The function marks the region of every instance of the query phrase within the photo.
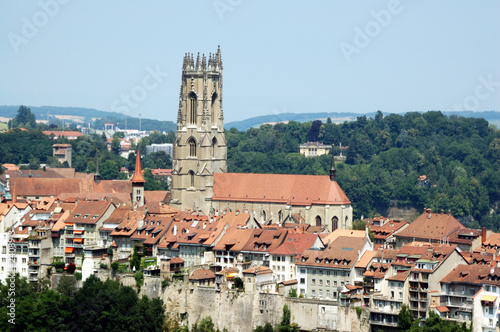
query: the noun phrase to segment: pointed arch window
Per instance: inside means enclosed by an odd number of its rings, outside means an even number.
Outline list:
[[[211,106],[211,117],[212,125],[215,125],[216,123],[216,103],[218,95],[215,91],[212,95]]]
[[[215,136],[212,140],[212,158],[215,158],[216,157],[217,145],[217,140]]]
[[[196,157],[196,143],[195,139],[191,137],[188,141],[189,151],[189,156],[194,157]]]
[[[338,227],[338,219],[335,215],[332,219],[332,231],[336,230]]]
[[[197,101],[196,94],[192,92],[189,95],[188,100],[189,98],[188,113],[189,115],[188,120],[189,124],[196,124],[197,112]]]
[[[195,176],[194,171],[191,170],[187,173],[189,174],[190,182],[190,187],[194,187],[194,182]]]
[[[316,226],[321,226],[321,221],[322,221],[320,216],[318,216],[320,215],[316,216],[315,220],[316,222]]]

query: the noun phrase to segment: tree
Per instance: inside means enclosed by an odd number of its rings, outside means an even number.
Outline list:
[[[320,132],[320,128],[322,124],[322,121],[320,120],[317,120],[313,121],[311,126],[307,134],[307,141],[310,142],[316,142],[318,141],[318,137]]]
[[[297,324],[293,323],[291,323],[291,312],[287,305],[285,304],[283,308],[283,316],[281,321],[277,328],[277,331],[290,332],[299,332],[300,330]]]
[[[14,120],[13,121],[11,128],[16,127],[21,127],[36,128],[36,119],[34,115],[28,107],[24,106],[20,106],[20,107]]]
[[[137,245],[135,243],[132,256],[130,263],[130,268],[133,269],[135,268],[135,271],[138,271],[140,268],[140,262],[141,262],[138,251]]]
[[[273,332],[274,330],[272,326],[269,322],[266,322],[265,327],[259,326],[254,329],[254,332]]]
[[[409,309],[408,305],[404,304],[403,304],[401,308],[400,312],[398,316],[398,329],[403,332],[405,331],[409,331],[412,325],[414,319],[412,314],[410,310]]]
[[[240,289],[242,289],[244,287],[243,280],[239,277],[235,277],[234,280],[234,287]]]
[[[32,170],[38,170],[40,167],[40,160],[37,158],[33,156],[31,156],[31,158],[29,160],[29,169]]]

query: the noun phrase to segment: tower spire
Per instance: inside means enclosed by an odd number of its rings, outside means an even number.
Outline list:
[[[134,183],[144,183],[146,182],[142,174],[142,171],[140,157],[140,151],[138,148],[136,156],[135,169],[133,177],[131,178],[131,182]]]
[[[94,175],[94,182],[99,183],[101,179],[101,176],[99,172],[99,161],[98,150],[96,150],[96,171]]]
[[[334,166],[334,142],[332,142],[331,155],[332,155],[331,160],[331,167],[329,172],[330,174],[330,180],[332,181],[336,181],[336,170]]]

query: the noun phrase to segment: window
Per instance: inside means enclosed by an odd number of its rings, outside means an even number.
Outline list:
[[[323,294],[322,290],[319,290],[319,294],[318,294],[320,298],[322,298]]]
[[[337,281],[335,279],[334,284],[334,286],[337,286]]]
[[[321,226],[321,218],[318,214],[318,217],[317,215],[315,219],[316,223],[316,226]]]
[[[327,280],[326,281],[326,285],[329,286],[331,285],[331,283],[329,279]]]
[[[196,96],[194,92],[191,92],[189,95],[189,116],[188,120],[189,124],[196,124],[197,110],[197,100]]]
[[[313,290],[312,289],[311,294],[314,298],[316,295],[316,294],[315,290]]]
[[[305,278],[300,278],[300,282],[301,284],[305,284]]]
[[[194,157],[196,157],[196,152],[197,154],[196,147],[196,142],[194,138],[192,137],[188,140],[189,150],[189,156]]]
[[[316,279],[313,278],[311,282],[313,286],[314,285],[316,284]]]
[[[300,273],[303,274],[307,273],[306,272],[306,270],[304,269],[300,269]]]
[[[323,280],[321,279],[319,279],[319,285],[322,286],[323,284]]]
[[[326,298],[329,299],[330,297],[330,290],[327,290],[326,293]]]
[[[195,186],[194,183],[195,175],[193,171],[191,169],[188,173],[190,177],[190,187],[194,187]]]
[[[338,219],[335,215],[332,219],[332,231],[338,228]]]
[[[2,246],[2,254],[6,254],[6,246]]]

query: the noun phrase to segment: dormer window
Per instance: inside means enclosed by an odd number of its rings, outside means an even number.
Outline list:
[[[81,214],[77,214],[73,217],[77,218],[81,216]]]
[[[87,218],[91,215],[90,214],[86,214],[82,217],[86,219]]]
[[[92,216],[92,219],[97,219],[99,215],[96,214]]]
[[[325,263],[328,264],[330,263],[329,259],[325,259]]]
[[[255,243],[254,249],[258,249],[259,248],[259,244],[257,243]]]
[[[302,257],[302,262],[304,262],[308,259],[306,257]]]

